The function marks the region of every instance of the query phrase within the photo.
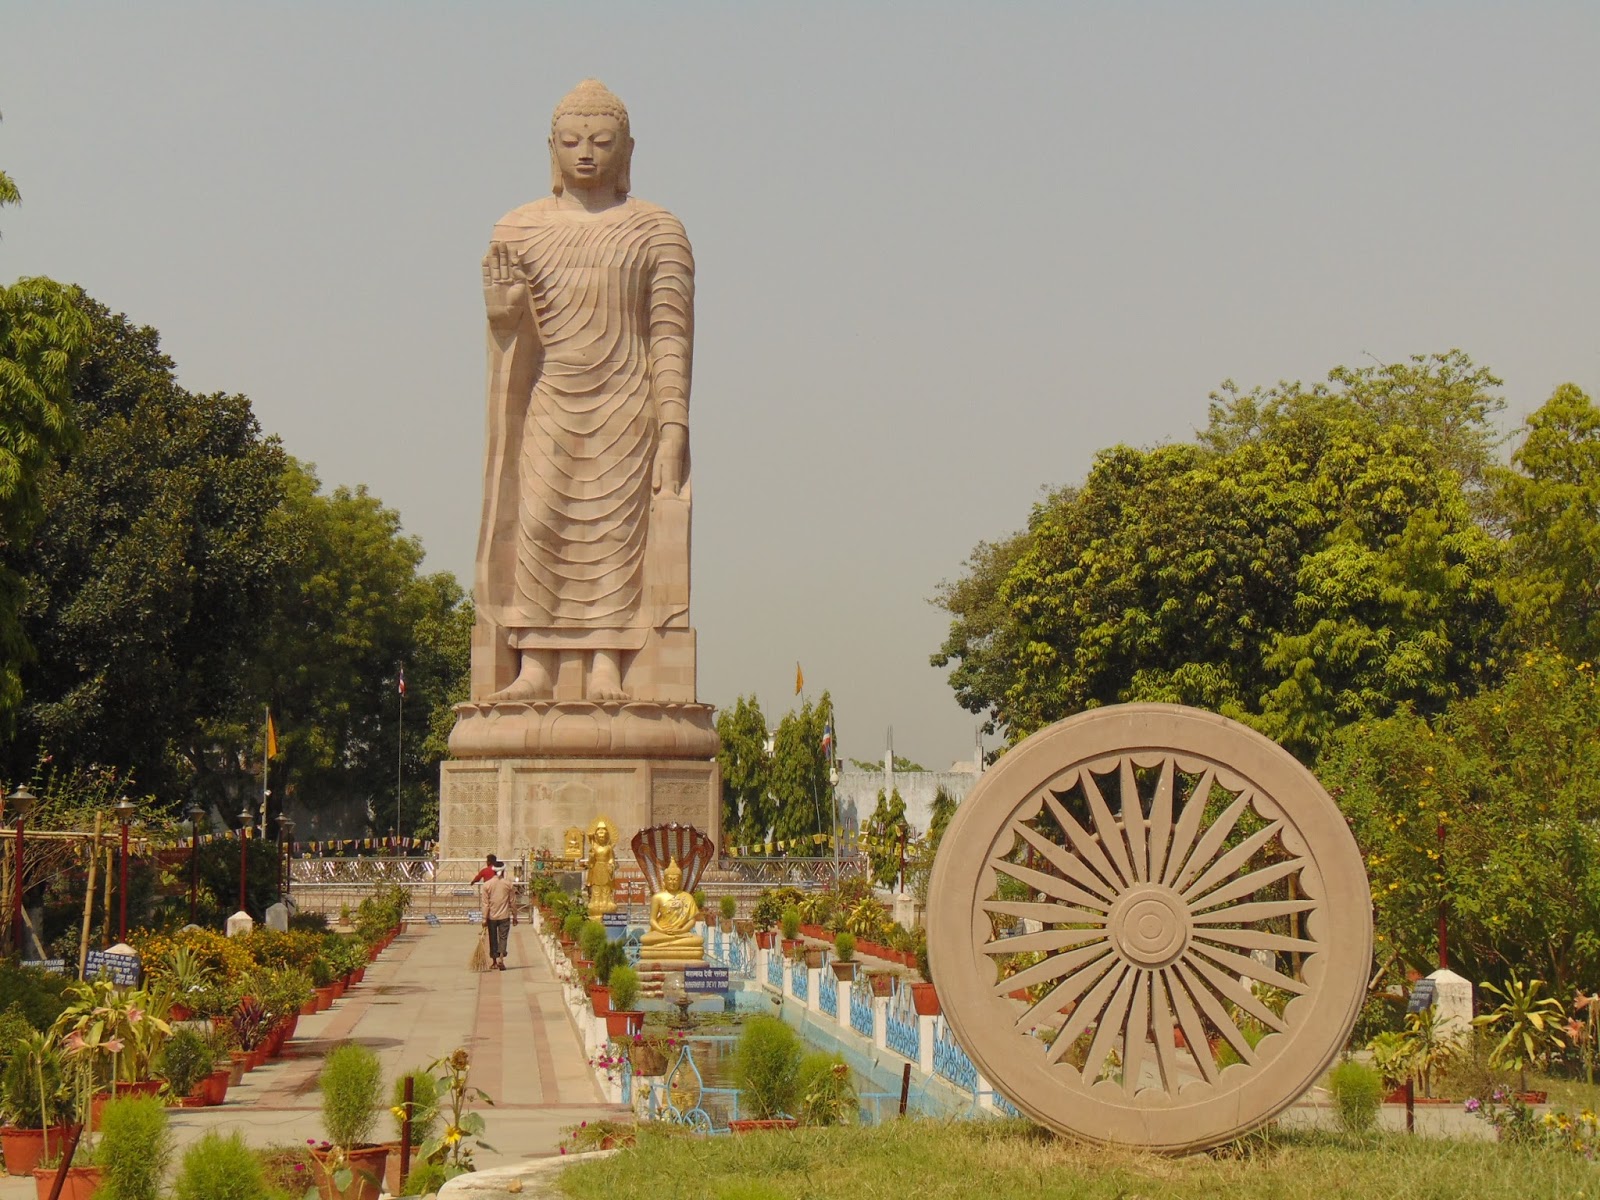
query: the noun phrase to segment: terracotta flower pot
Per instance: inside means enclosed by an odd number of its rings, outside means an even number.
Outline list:
[[[767,1120],[729,1120],[730,1133],[745,1133],[769,1131],[790,1130],[797,1128],[798,1124],[797,1119],[771,1119]]]
[[[169,1013],[169,1017],[175,1021],[185,1021],[191,1019],[193,1012],[186,1005],[175,1003],[170,1006]]]
[[[606,1017],[608,1033],[612,1038],[632,1037],[641,1033],[644,1016],[643,1011],[627,1011],[619,1012],[607,1009]]]
[[[803,952],[807,968],[820,969],[824,964],[826,957],[826,951],[819,947],[807,946]]]
[[[0,1127],[0,1152],[3,1152],[6,1174],[14,1176],[25,1176],[30,1175],[44,1154],[45,1130],[7,1127]],[[52,1154],[60,1153],[71,1130],[68,1125],[53,1126],[48,1132]]]
[[[588,989],[588,993],[595,1016],[601,1016],[610,1012],[610,997],[609,988],[604,986],[596,986]]]
[[[351,980],[352,986],[364,982],[365,968],[361,967],[352,973]]]
[[[341,1190],[336,1184],[333,1171],[327,1170],[327,1153],[313,1151],[313,1174],[322,1200],[378,1200],[383,1184],[390,1144],[356,1146],[349,1150],[347,1165],[353,1175],[347,1186]]]
[[[315,1003],[317,1012],[326,1011],[332,1004],[336,996],[336,988],[330,984],[314,988],[316,998]]]
[[[201,1092],[208,1106],[218,1106],[225,1103],[231,1072],[228,1067],[212,1071],[201,1083]]]
[[[918,1015],[939,1015],[942,1011],[939,998],[932,983],[920,982],[911,985],[913,1005]]]
[[[242,1080],[243,1075],[248,1069],[248,1057],[243,1051],[235,1050],[229,1050],[230,1061],[229,1072],[229,1086],[237,1086]]]
[[[773,930],[761,930],[755,934],[757,942],[758,948],[769,950],[774,946],[775,934]]]
[[[830,965],[837,979],[843,982],[853,981],[856,977],[859,966],[854,960],[846,961],[833,960]]]
[[[318,1003],[317,998],[314,992],[312,997],[306,1001],[299,1009],[299,1015],[308,1016],[313,1015],[318,1011]]]
[[[142,1096],[153,1096],[159,1094],[162,1084],[158,1079],[128,1083],[118,1083],[115,1095],[119,1097]],[[99,1130],[101,1114],[104,1108],[113,1098],[113,1092],[103,1091],[92,1094],[90,1105],[90,1130]]]
[[[77,1166],[69,1168],[58,1200],[89,1200],[100,1186],[102,1175],[102,1168],[95,1166]],[[38,1200],[49,1200],[58,1172],[56,1168],[36,1168],[31,1172],[35,1180]]]
[[[754,935],[754,922],[752,918],[735,918],[733,923],[736,934],[742,937],[748,938]]]
[[[347,979],[342,977],[334,981],[333,988],[333,997],[336,1001],[344,996],[347,989]]]

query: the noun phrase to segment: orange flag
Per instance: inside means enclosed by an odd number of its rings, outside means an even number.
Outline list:
[[[802,691],[804,684],[804,678],[800,663],[797,660],[796,670],[795,694],[799,695]]]

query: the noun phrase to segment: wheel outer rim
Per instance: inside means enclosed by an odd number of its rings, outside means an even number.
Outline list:
[[[1276,1116],[1311,1088],[1345,1044],[1364,1000],[1372,949],[1372,902],[1361,854],[1335,802],[1302,765],[1269,738],[1217,714],[1177,705],[1140,704],[1103,707],[1067,719],[1027,738],[996,762],[959,807],[941,842],[929,886],[929,954],[947,1023],[984,1078],[1022,1112],[1057,1131],[1099,1142],[1134,1145],[1165,1152],[1195,1151],[1236,1137]],[[1319,923],[1321,947],[1305,963],[1309,991],[1295,1003],[1294,1029],[1263,1040],[1263,1063],[1252,1068],[1229,1067],[1212,1087],[1184,1088],[1174,1095],[1151,1089],[1129,1098],[1119,1084],[1070,1082],[1048,1063],[1043,1045],[1012,1029],[1019,1010],[993,993],[994,965],[980,949],[990,941],[989,919],[978,906],[993,894],[994,874],[987,864],[994,846],[1024,812],[1034,812],[1043,786],[1076,766],[1119,755],[1152,756],[1165,753],[1208,762],[1267,796],[1291,823],[1282,840],[1300,847],[1322,892],[1320,908],[1306,917]]]

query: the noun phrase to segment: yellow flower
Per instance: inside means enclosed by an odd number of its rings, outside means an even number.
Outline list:
[[[444,1141],[446,1145],[453,1146],[459,1142],[463,1135],[463,1131],[458,1127],[452,1125],[447,1128],[444,1137]]]
[[[397,1120],[404,1120],[406,1116],[406,1108],[402,1105],[392,1106],[390,1111]]]

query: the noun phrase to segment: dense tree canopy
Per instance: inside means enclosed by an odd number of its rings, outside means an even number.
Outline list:
[[[399,516],[361,488],[322,491],[311,469],[288,458],[275,438],[264,436],[245,396],[192,393],[180,387],[156,332],[81,296],[57,319],[83,323],[82,365],[55,407],[76,417],[75,434],[59,419],[53,441],[34,434],[41,470],[15,496],[19,528],[28,512],[45,514],[25,540],[9,532],[0,548],[0,566],[23,599],[20,630],[33,653],[5,643],[2,663],[23,686],[17,736],[5,744],[3,768],[10,779],[25,778],[41,755],[63,768],[107,766],[176,809],[195,797],[229,815],[260,799],[265,713],[270,705],[280,732],[280,755],[272,765],[273,812],[292,795],[307,836],[401,831],[427,833],[436,827],[435,772],[451,702],[465,689],[471,608],[453,576],[421,574],[422,548],[400,529]],[[406,737],[401,754],[397,674],[406,669]],[[61,393],[68,377],[62,364],[54,388]],[[405,798],[397,820],[397,786]]]
[[[824,735],[833,718],[832,697],[826,692],[815,705],[807,699],[798,711],[787,712],[769,738],[766,720],[755,697],[739,697],[733,706],[718,713],[717,727],[721,742],[718,759],[722,777],[724,839],[733,846],[783,843],[785,854],[830,854],[834,817],[831,779],[832,748],[823,746]]]
[[[1036,506],[1025,532],[974,551],[966,576],[942,588],[937,600],[954,618],[935,665],[950,665],[959,701],[1017,738],[1084,708],[1123,701],[1156,700],[1200,704],[1251,723],[1310,760],[1340,724],[1393,711],[1400,703],[1437,713],[1451,697],[1475,690],[1488,669],[1500,612],[1494,595],[1497,544],[1475,517],[1476,488],[1489,469],[1495,380],[1457,353],[1393,367],[1335,371],[1326,386],[1287,385],[1243,395],[1230,384],[1213,397],[1211,422],[1198,441],[1144,451],[1120,446],[1100,453],[1082,486],[1058,491]]]

